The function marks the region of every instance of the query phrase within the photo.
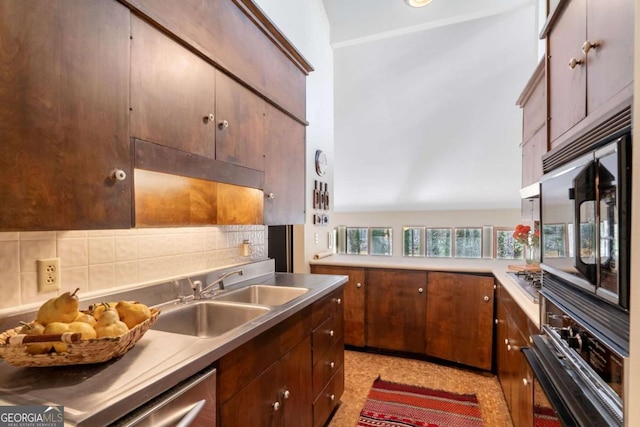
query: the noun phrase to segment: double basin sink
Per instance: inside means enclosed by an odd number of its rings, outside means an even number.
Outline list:
[[[265,285],[251,285],[239,289],[218,294],[210,299],[197,300],[169,307],[165,310],[161,307],[162,313],[158,318],[152,329],[168,332],[194,336],[201,338],[213,338],[219,336],[242,326],[269,312],[274,308],[285,304],[308,292],[308,288],[289,287]]]

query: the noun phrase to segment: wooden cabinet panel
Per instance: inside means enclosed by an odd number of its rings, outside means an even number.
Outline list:
[[[305,75],[263,31],[261,25],[256,23],[243,12],[242,2],[211,0],[127,0],[125,1],[191,45],[221,68],[230,72],[267,96],[300,119],[304,120],[306,112],[305,92],[306,88]]]
[[[311,352],[311,337],[308,337],[299,344],[282,358],[280,362],[284,367],[284,389],[281,394],[284,416],[284,426],[289,427],[310,427],[313,421],[312,414],[313,395],[309,382],[312,377]]]
[[[335,338],[333,345],[328,348],[326,352],[319,352],[318,357],[316,354],[316,349],[314,346],[313,361],[313,395],[318,396],[324,388],[344,363],[344,340],[341,338]]]
[[[339,367],[337,372],[332,379],[318,396],[313,404],[313,427],[319,427],[324,426],[329,416],[336,406],[344,391],[344,365]]]
[[[350,278],[344,286],[344,338],[345,344],[364,348],[365,342],[365,268],[322,265],[311,265],[311,272],[317,274],[346,275]]]
[[[426,297],[427,273],[423,271],[368,269],[366,273],[367,292],[366,307],[366,341],[368,347],[424,354],[425,350],[426,322]]]
[[[634,16],[635,6],[633,0],[609,0],[605,2],[597,0],[589,0],[587,10],[587,40],[601,45],[586,54],[588,78],[587,101],[587,108],[588,114],[601,106],[614,95],[633,82],[634,58]]]
[[[549,78],[550,140],[554,140],[586,116],[586,88],[587,68],[584,63],[576,66],[572,69],[568,67],[571,57],[584,62],[584,55],[581,50],[586,34],[586,10],[587,0],[571,0],[550,33],[549,40]]]
[[[492,363],[494,293],[494,278],[465,274],[430,272],[428,278],[427,292],[426,339],[426,351],[428,355],[491,371]]]
[[[215,123],[208,119],[210,114],[215,115],[215,69],[209,64],[136,16],[131,15],[131,133],[134,137],[210,158],[215,158]]]
[[[303,224],[305,221],[305,127],[270,105],[266,106],[265,140],[264,150],[265,154],[265,225]]]
[[[546,126],[543,126],[527,141],[522,145],[522,188],[538,182],[543,174],[542,156],[547,152],[547,135]]]
[[[221,72],[216,70],[215,118],[216,132],[215,154],[216,159],[252,169],[264,171],[264,141],[266,105],[265,101],[248,90]]]
[[[128,132],[129,64],[129,10],[115,1],[92,2],[61,0],[43,2],[26,0],[0,2],[0,140],[3,146],[0,161],[0,176],[3,186],[0,196],[0,230],[44,230],[129,228],[131,224],[132,171]],[[124,181],[115,181],[109,178],[114,167],[122,170],[128,175]]]

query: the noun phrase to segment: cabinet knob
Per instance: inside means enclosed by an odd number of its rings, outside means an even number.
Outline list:
[[[485,296],[484,295],[483,300],[486,302],[490,301],[490,297],[489,296]]]
[[[591,49],[595,49],[599,47],[601,45],[597,42],[592,42],[588,40],[587,40],[583,43],[582,48],[582,50],[584,54],[587,54]]]
[[[270,199],[275,199],[275,194],[273,193],[268,193],[267,198]]]
[[[522,380],[523,384],[525,387],[529,385],[529,380],[527,378],[523,378]]]
[[[289,398],[290,396],[290,391],[288,390],[284,390],[283,395],[283,397],[285,400]]]
[[[330,366],[331,369],[334,369],[335,368],[335,364],[334,362],[330,362],[329,366]]]
[[[509,344],[509,340],[507,339],[504,340],[505,345],[508,345]]]
[[[113,181],[124,181],[126,178],[126,172],[120,169],[116,168],[111,171],[110,176]]]
[[[334,335],[334,330],[330,330],[329,332],[329,336],[333,337]]]
[[[512,347],[512,346],[508,344],[507,346],[507,350],[510,351],[511,351]]]
[[[340,305],[342,302],[341,298],[338,298],[335,300],[338,305]]]
[[[332,393],[329,397],[332,402],[335,400],[335,395],[333,394]]]
[[[204,116],[203,121],[205,124],[213,122],[215,117],[214,118],[214,114],[209,114],[206,116]]]
[[[418,288],[418,292],[421,293],[423,293],[424,289],[422,288]]]
[[[280,402],[277,402],[277,401],[272,404],[272,407],[274,411],[278,411],[280,408]]]
[[[582,59],[572,58],[569,61],[569,68],[573,70],[574,69],[575,69],[577,65],[581,65],[585,62]]]
[[[227,120],[221,120],[218,124],[218,128],[222,130],[228,128],[229,126],[229,124]]]
[[[356,288],[361,288],[362,286],[362,285],[359,281],[356,285]]]

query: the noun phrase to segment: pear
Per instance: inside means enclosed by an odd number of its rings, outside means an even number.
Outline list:
[[[81,339],[92,339],[97,337],[97,334],[93,326],[85,322],[77,321],[68,324],[68,328],[70,332],[81,333]]]
[[[99,319],[104,311],[109,307],[114,308],[116,307],[118,303],[116,302],[111,302],[107,303],[103,302],[95,306],[91,307],[93,315],[96,320],[100,320]]]
[[[78,316],[74,320],[74,322],[83,322],[88,324],[93,327],[96,323],[97,322],[95,318],[92,314],[89,313],[79,312]]]
[[[55,335],[62,334],[69,331],[69,324],[61,322],[50,322],[45,328],[43,332],[44,335]],[[52,343],[55,353],[61,353],[66,352],[68,348],[66,343],[62,342],[54,342]]]
[[[116,308],[122,321],[131,329],[151,317],[151,310],[144,304],[126,301],[121,301],[117,304]]]
[[[41,306],[38,312],[36,320],[46,327],[49,323],[56,322],[69,323],[74,321],[80,311],[78,311],[79,303],[76,294],[80,288],[77,288],[73,293],[67,292],[57,297],[51,298]]]
[[[119,320],[119,316],[117,310],[114,308],[109,307],[105,308],[97,322],[95,328],[96,333],[98,338],[105,337],[117,337],[129,331],[128,326],[123,322]]]
[[[45,329],[44,325],[34,321],[30,323],[22,322],[20,323],[24,326],[20,329],[19,333],[31,336],[38,335],[42,335]],[[26,344],[26,351],[30,354],[44,354],[49,352],[52,347],[50,343],[32,343],[30,344]]]

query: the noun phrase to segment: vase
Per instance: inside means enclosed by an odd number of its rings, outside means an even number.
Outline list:
[[[524,250],[525,248],[525,261],[527,265],[536,265],[540,263],[540,245],[525,245]]]

